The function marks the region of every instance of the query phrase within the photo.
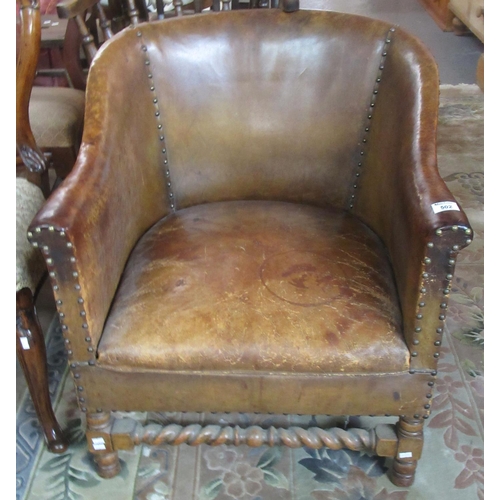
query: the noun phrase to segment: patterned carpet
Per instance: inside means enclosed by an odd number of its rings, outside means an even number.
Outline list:
[[[17,500],[235,500],[449,500],[471,500],[484,498],[483,452],[484,448],[483,357],[484,332],[483,327],[483,244],[484,238],[483,205],[483,130],[484,124],[483,95],[476,85],[442,86],[438,143],[439,166],[442,176],[466,212],[475,232],[474,242],[460,255],[450,302],[447,324],[431,416],[426,424],[424,452],[418,468],[415,484],[410,488],[396,488],[386,479],[387,461],[383,459],[345,450],[341,451],[277,448],[161,446],[151,447],[144,445],[130,452],[121,452],[122,471],[116,479],[104,480],[95,474],[87,452],[81,417],[78,411],[71,379],[66,376],[65,352],[57,319],[53,320],[48,336],[48,346],[52,393],[58,419],[70,435],[71,445],[64,455],[52,455],[45,450],[29,396],[25,396],[17,417]],[[135,414],[137,418],[164,422],[175,420],[190,422],[285,424],[315,423],[321,425],[331,423],[327,417],[305,417],[234,414]],[[359,420],[352,418],[346,423],[372,426],[381,421],[395,420],[367,418]]]

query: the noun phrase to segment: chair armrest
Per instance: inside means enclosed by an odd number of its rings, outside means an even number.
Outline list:
[[[411,370],[435,370],[443,331],[448,295],[458,252],[472,241],[472,231],[466,216],[440,176],[437,168],[436,135],[439,101],[439,83],[436,65],[425,47],[415,47],[421,43],[396,29],[385,61],[372,118],[369,123],[366,146],[353,209],[383,240],[390,254],[402,307],[405,338],[412,354]],[[458,209],[434,212],[432,204],[449,202]]]
[[[105,53],[103,64],[90,70],[88,86],[83,139],[76,163],[70,174],[61,185],[49,198],[30,226],[28,235],[34,245],[40,248],[45,257],[65,337],[70,344],[69,353],[73,362],[95,362],[95,350],[119,280],[130,252],[139,237],[153,224],[166,214],[168,205],[165,175],[154,110],[147,83],[147,73],[134,67],[134,58],[117,58],[115,54]],[[106,65],[120,65],[122,71],[106,73]]]

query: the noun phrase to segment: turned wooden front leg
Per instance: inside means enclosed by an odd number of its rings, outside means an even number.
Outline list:
[[[388,474],[390,479],[396,486],[405,487],[411,486],[414,481],[417,463],[421,456],[423,445],[423,419],[400,417],[399,421],[396,427],[398,442],[397,452],[391,469]]]
[[[67,449],[67,443],[63,436],[63,433],[55,417],[50,399],[45,341],[35,309],[33,295],[29,288],[24,288],[16,293],[16,347],[18,360],[23,370],[36,413],[42,428],[48,448],[52,453],[64,453]]]
[[[118,456],[118,452],[113,449],[111,437],[111,420],[109,412],[101,412],[99,413],[92,413],[87,415],[87,438],[89,451],[93,454],[97,469],[98,475],[104,478],[111,478],[117,475],[120,471],[120,465]]]

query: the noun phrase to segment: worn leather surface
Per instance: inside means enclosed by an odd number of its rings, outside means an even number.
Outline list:
[[[161,122],[165,134],[176,207],[180,208],[206,202],[233,199],[283,199],[333,206],[344,205],[351,185],[350,170],[354,167],[356,150],[362,131],[362,124],[375,82],[383,44],[390,25],[343,14],[324,16],[320,13],[304,11],[288,14],[272,9],[263,14],[253,11],[220,12],[166,21],[161,25],[151,23],[140,27],[142,44],[147,48],[148,68],[158,101]],[[117,44],[109,49],[117,54],[122,48]],[[134,32],[122,35],[133,40]],[[349,59],[357,64],[345,64]]]
[[[78,395],[84,396],[87,409],[96,408],[107,410],[136,411],[194,411],[263,412],[301,414],[364,415],[405,415],[421,414],[425,411],[424,406],[430,402],[426,395],[431,390],[428,384],[436,379],[428,373],[411,374],[407,372],[371,374],[322,374],[254,372],[211,372],[146,370],[136,369],[128,371],[97,365],[80,368],[78,372],[81,376],[77,383],[82,384],[81,379],[85,380],[84,391]]]
[[[408,369],[409,352],[402,336],[400,311],[391,269],[384,247],[376,236],[355,218],[344,212],[288,203],[249,201],[206,204],[182,210],[161,220],[141,238],[132,253],[124,273],[98,348],[98,363],[125,369],[142,368],[173,370],[245,370],[320,373],[354,373],[403,371]]]
[[[371,105],[389,24],[334,12],[298,12],[285,15],[276,8],[251,11],[221,12],[144,24],[122,31],[104,45],[92,63],[88,81],[84,137],[75,169],[40,212],[32,226],[35,242],[47,246],[70,353],[72,371],[86,408],[180,410],[205,410],[214,402],[231,411],[265,411],[314,412],[314,400],[324,412],[327,398],[338,399],[347,414],[422,410],[437,361],[437,329],[441,328],[449,261],[466,242],[467,217],[461,212],[432,213],[430,203],[454,200],[437,172],[435,149],[438,91],[437,67],[423,44],[398,28],[391,38],[374,110]],[[353,273],[355,288],[340,287],[342,274],[337,272],[329,289],[313,283],[311,263],[327,277],[338,271]],[[215,214],[229,200],[260,200],[259,209],[238,212],[245,222],[235,223],[235,209]],[[308,396],[304,405],[300,395],[291,404],[279,387],[289,392],[300,376]],[[268,273],[287,274],[287,264],[301,266],[307,274],[262,282]],[[301,303],[300,284],[321,303],[308,307]],[[329,271],[326,264],[348,254],[350,260]],[[356,182],[356,195],[352,217],[346,214]],[[360,178],[355,177],[362,150],[364,159]],[[282,252],[288,259],[265,260]],[[270,250],[265,257],[254,240]],[[237,270],[247,255],[244,275]],[[240,250],[234,242],[250,238]],[[244,386],[248,374],[254,374],[253,383]],[[205,244],[212,260],[204,262]],[[237,340],[244,343],[239,355],[235,346]],[[338,240],[339,230],[350,238]],[[392,369],[403,377],[386,375]],[[278,342],[283,334],[289,342]]]

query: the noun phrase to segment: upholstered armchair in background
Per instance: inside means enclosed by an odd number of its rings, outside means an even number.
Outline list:
[[[448,298],[458,252],[471,242],[472,232],[466,216],[438,174],[436,162],[436,133],[439,87],[436,63],[421,42],[401,29],[377,20],[333,12],[260,9],[201,14],[142,24],[122,31],[102,46],[89,71],[84,138],[74,170],[35,218],[27,236],[43,253],[50,275],[80,408],[86,415],[88,443],[102,477],[113,477],[119,470],[118,451],[141,443],[236,444],[351,448],[393,458],[390,476],[395,485],[411,485],[423,443],[423,425],[430,412]],[[115,418],[113,411],[209,411],[398,416],[398,424],[382,424],[372,429],[260,428],[142,425],[129,418]]]

